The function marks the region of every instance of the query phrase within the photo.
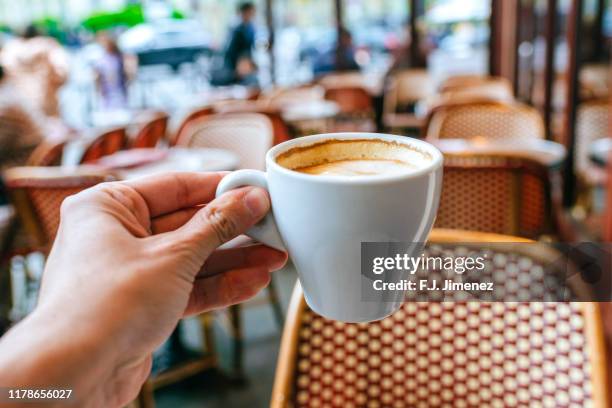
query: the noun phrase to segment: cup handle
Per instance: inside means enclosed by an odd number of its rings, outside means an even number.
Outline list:
[[[216,193],[217,197],[230,190],[246,186],[255,186],[268,190],[267,177],[265,172],[254,170],[239,170],[229,174],[222,179],[217,188]],[[281,251],[286,251],[284,244],[279,232],[275,221],[271,212],[270,212],[257,224],[245,233],[252,238],[266,245]]]

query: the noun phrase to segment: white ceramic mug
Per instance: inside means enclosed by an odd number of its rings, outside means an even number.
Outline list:
[[[269,246],[288,252],[297,270],[307,303],[314,311],[327,318],[348,322],[362,322],[382,319],[397,310],[403,300],[403,292],[398,292],[391,300],[382,293],[380,301],[362,298],[361,242],[424,242],[432,227],[437,210],[441,188],[443,156],[435,147],[423,141],[400,136],[365,133],[335,133],[310,136],[291,140],[273,147],[266,155],[266,172],[251,170],[240,170],[226,176],[218,186],[217,196],[231,189],[249,185],[268,189],[273,212],[246,234]],[[283,167],[276,162],[276,157],[290,149],[332,140],[369,139],[397,142],[427,153],[430,159],[425,164],[405,173],[355,177],[304,174]]]

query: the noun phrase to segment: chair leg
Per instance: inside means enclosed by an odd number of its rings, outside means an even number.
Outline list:
[[[155,408],[155,402],[153,392],[153,388],[151,383],[148,379],[143,385],[139,394],[138,399],[138,408]]]
[[[214,363],[216,367],[218,362],[218,358],[216,352],[216,346],[214,337],[213,326],[213,315],[210,313],[204,313],[199,317],[204,348],[204,355],[214,358]]]
[[[267,295],[273,311],[275,319],[280,330],[282,330],[284,322],[284,317],[282,307],[274,281],[273,276],[267,289]]]
[[[240,380],[244,378],[243,365],[243,340],[242,317],[242,308],[240,304],[232,306],[229,308],[233,347],[233,369],[235,378]]]
[[[5,239],[1,241],[0,254],[0,262],[8,261],[10,257],[13,247],[19,228],[19,223],[16,217],[9,221],[9,224],[5,233]]]

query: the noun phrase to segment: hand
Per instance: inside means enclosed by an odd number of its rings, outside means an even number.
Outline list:
[[[23,338],[41,337],[46,340],[34,348],[28,347],[33,370],[42,363],[35,353],[42,353],[45,373],[41,384],[51,386],[73,386],[83,405],[120,406],[134,398],[151,370],[151,353],[163,343],[183,316],[230,305],[250,298],[269,283],[271,271],[281,268],[286,262],[286,254],[261,245],[231,249],[217,250],[219,246],[249,229],[268,212],[270,204],[265,190],[252,187],[237,189],[213,200],[216,188],[223,174],[175,174],[127,182],[105,183],[68,198],[62,206],[60,227],[46,266],[38,307],[24,323],[28,330],[19,332],[19,326],[0,345],[0,372],[0,386],[29,385],[17,382],[15,372],[7,372],[14,364]],[[30,372],[21,381],[36,381]]]

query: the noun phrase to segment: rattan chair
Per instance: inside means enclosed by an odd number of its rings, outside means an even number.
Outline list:
[[[595,189],[605,186],[608,175],[606,169],[595,165],[591,161],[589,157],[589,149],[591,144],[598,139],[609,137],[609,101],[606,99],[601,99],[581,103],[578,108],[577,116],[575,150],[575,158],[574,167],[577,178],[577,198],[575,210],[574,214],[585,216],[593,212],[593,193]]]
[[[536,239],[544,235],[554,235],[557,230],[557,216],[559,212],[559,183],[555,173],[552,173],[541,163],[520,155],[486,154],[465,152],[456,154],[445,154],[443,186],[435,226],[439,228],[446,228],[478,231],[519,236]]]
[[[168,122],[168,115],[162,112],[147,112],[136,122],[141,122],[141,124],[130,141],[130,148],[152,148],[156,147],[160,140],[165,139]]]
[[[604,99],[581,103],[578,109],[577,120],[575,155],[575,169],[581,180],[589,184],[601,184],[603,180],[600,175],[598,178],[598,172],[591,163],[589,156],[589,147],[593,141],[610,136],[609,125],[609,101]]]
[[[498,84],[508,90],[511,95],[512,93],[512,85],[509,80],[503,77],[475,75],[458,75],[456,76],[452,76],[444,80],[438,87],[440,93],[444,93],[461,89],[478,87],[484,85]]]
[[[325,90],[325,99],[334,101],[339,105],[340,113],[344,115],[367,117],[371,115],[373,111],[373,108],[371,98],[369,94],[364,88],[358,87],[333,87]]]
[[[326,74],[318,80],[318,84],[322,86],[325,90],[325,99],[330,100],[338,104],[340,110],[339,114],[334,121],[334,131],[340,132],[345,131],[373,131],[375,127],[374,119],[375,115],[372,97],[372,84],[368,83],[368,77],[358,71],[353,72],[342,72]]]
[[[180,139],[184,137],[184,133],[192,123],[200,120],[205,117],[214,113],[213,106],[204,106],[197,108],[190,111],[183,118],[173,134],[169,135],[169,144],[172,146],[176,145]]]
[[[343,88],[346,87],[366,87],[366,78],[362,72],[356,71],[347,71],[345,72],[338,72],[328,73],[319,78],[317,82],[319,85],[326,89],[329,89],[339,87]]]
[[[270,120],[273,128],[273,145],[289,140],[289,130],[287,125],[283,119],[281,113],[281,107],[272,105],[265,101],[233,100],[218,102],[212,106],[216,113],[221,113],[225,114],[230,113],[256,113],[264,115]]]
[[[127,129],[122,127],[105,131],[94,139],[86,149],[81,158],[81,164],[92,163],[105,156],[110,155],[124,148],[127,144]]]
[[[234,114],[217,114],[205,117],[191,123],[178,141],[178,146],[191,147],[214,148],[228,149],[240,157],[240,168],[265,170],[265,155],[273,143],[273,129],[270,120],[264,115],[253,113],[236,113]]]
[[[390,129],[417,128],[423,124],[423,120],[415,115],[412,110],[416,102],[430,97],[434,92],[434,86],[431,78],[427,70],[419,69],[411,69],[398,72],[391,76],[389,84],[384,96],[383,109],[383,122],[385,127]]]
[[[455,87],[441,93],[441,95],[449,100],[463,98],[483,98],[503,102],[511,102],[515,100],[512,88],[508,83],[499,81],[486,81],[484,82],[464,87]]]
[[[29,166],[56,166],[60,165],[62,161],[63,151],[67,141],[51,142],[44,141],[36,147],[28,159],[26,165]]]
[[[65,198],[104,181],[110,181],[115,179],[111,174],[85,168],[66,170],[60,167],[15,167],[5,171],[3,177],[14,207],[23,226],[32,240],[33,247],[44,249],[49,249],[53,242],[59,225],[61,204]]]
[[[383,320],[362,324],[348,324],[326,319],[313,312],[304,301],[301,287],[297,284],[292,297],[281,345],[271,403],[272,408],[299,407],[440,407],[463,406],[467,407],[586,406],[607,407],[607,379],[603,331],[599,308],[596,303],[542,302],[405,302],[399,311]],[[495,269],[511,272],[511,268],[548,269],[560,254],[545,247],[554,258],[545,257],[536,251],[521,251],[522,246],[512,246],[516,252],[497,252]],[[447,256],[460,256],[467,243],[518,242],[521,238],[454,231],[433,231],[429,240],[452,247]]]
[[[438,86],[438,92],[444,92],[452,88],[469,86],[480,83],[484,81],[489,77],[483,75],[475,74],[461,74],[457,75],[452,75],[442,81]]]
[[[473,103],[450,106],[435,112],[430,119],[426,131],[426,137],[430,139],[445,138],[459,138],[470,139],[476,137],[483,137],[488,139],[517,141],[545,137],[545,131],[542,117],[536,109],[519,103],[507,104],[496,102],[485,102],[481,103]]]
[[[605,98],[609,97],[611,79],[610,70],[610,64],[585,64],[580,71],[580,82],[582,93],[591,98]]]
[[[475,96],[467,94],[456,94],[449,97],[447,93],[443,95],[437,95],[426,100],[425,103],[426,116],[421,127],[421,137],[426,138],[429,131],[432,135],[436,126],[432,127],[432,119],[437,116],[436,122],[442,113],[452,108],[462,106],[504,103],[507,103],[498,99],[485,96]]]
[[[326,89],[325,94],[325,99],[332,101],[338,104],[340,111],[335,120],[334,130],[339,132],[344,131],[374,131],[375,127],[374,118],[374,109],[371,96],[366,89],[356,86],[350,86],[342,87],[339,86]]]

